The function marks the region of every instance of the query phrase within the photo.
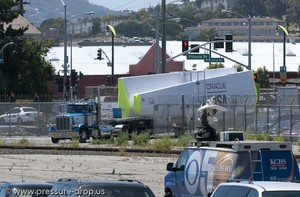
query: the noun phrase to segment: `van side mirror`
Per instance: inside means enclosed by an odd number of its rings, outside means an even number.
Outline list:
[[[174,168],[174,163],[172,162],[168,163],[167,164],[166,170],[169,171],[175,171]]]

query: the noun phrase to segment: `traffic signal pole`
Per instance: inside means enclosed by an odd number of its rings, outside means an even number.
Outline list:
[[[168,62],[174,59],[175,59],[180,56],[185,55],[191,52],[192,51],[193,51],[200,48],[203,49],[210,51],[210,52],[221,56],[222,57],[223,57],[229,60],[246,68],[248,68],[248,66],[231,58],[226,56],[211,49],[204,47],[205,46],[213,43],[228,42],[232,42],[232,40],[225,40],[223,41],[217,40],[215,41],[207,42],[203,44],[197,46],[183,52],[177,55],[167,59],[166,62]]]

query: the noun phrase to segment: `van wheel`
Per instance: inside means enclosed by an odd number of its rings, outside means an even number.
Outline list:
[[[86,142],[88,138],[88,132],[86,128],[82,128],[79,134],[79,142],[82,143],[86,143]]]
[[[172,194],[172,192],[170,191],[167,192],[166,191],[164,197],[173,197]]]

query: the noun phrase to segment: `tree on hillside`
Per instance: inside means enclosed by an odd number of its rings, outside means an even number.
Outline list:
[[[0,1],[0,49],[9,42],[14,42],[14,45],[10,45],[3,50],[4,64],[1,64],[1,76],[0,93],[3,94],[13,91],[17,94],[33,94],[34,92],[41,93],[50,93],[47,88],[47,80],[54,78],[54,70],[49,61],[48,63],[45,59],[46,54],[49,50],[51,42],[39,41],[23,37],[24,32],[29,28],[27,27],[22,27],[18,29],[13,29],[11,23],[21,13],[15,8],[16,4],[14,0],[6,0],[4,1]]]

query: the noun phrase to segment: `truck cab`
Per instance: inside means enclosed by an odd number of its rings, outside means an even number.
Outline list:
[[[95,138],[101,137],[101,128],[99,115],[100,117],[98,106],[99,106],[97,102],[89,100],[84,100],[76,102],[71,102],[67,104],[67,111],[63,114],[56,117],[56,124],[52,125],[48,128],[49,134],[53,143],[58,143],[62,139],[69,139],[78,138],[80,143],[85,143],[90,137]]]
[[[199,196],[205,197],[210,196],[217,186],[221,183],[229,179],[239,179],[255,181],[268,181],[291,180],[299,180],[300,176],[297,163],[292,153],[292,143],[288,142],[250,141],[234,140],[236,141],[220,141],[202,142],[200,146],[187,147],[183,149],[176,162],[167,164],[167,174],[164,179],[165,197],[190,196],[188,197]]]

